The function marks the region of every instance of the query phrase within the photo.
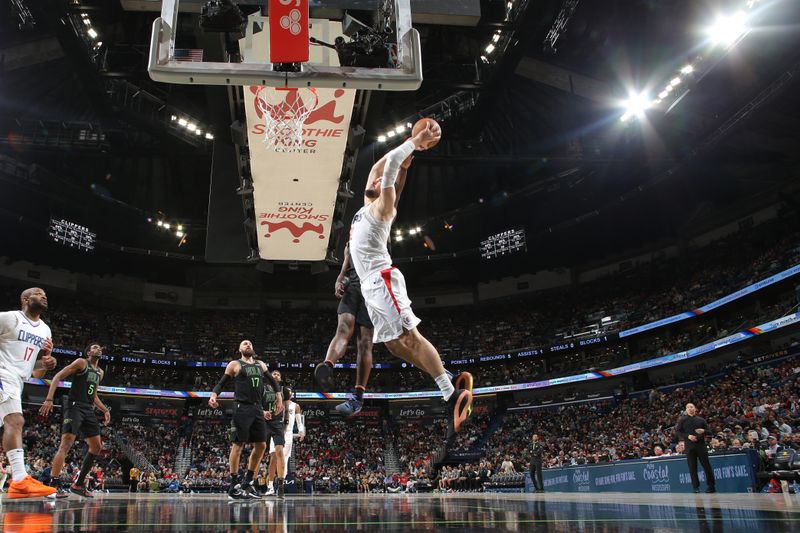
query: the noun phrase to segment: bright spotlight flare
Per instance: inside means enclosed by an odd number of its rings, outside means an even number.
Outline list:
[[[644,117],[646,110],[651,107],[652,103],[651,99],[644,93],[635,93],[630,95],[628,99],[624,103],[626,111],[622,116],[620,120],[623,122],[627,122],[633,116],[640,118]]]
[[[748,21],[748,16],[744,11],[739,11],[731,15],[718,17],[712,26],[708,28],[707,32],[711,40],[715,44],[722,44],[726,46],[731,46],[742,36],[749,30],[747,23]]]

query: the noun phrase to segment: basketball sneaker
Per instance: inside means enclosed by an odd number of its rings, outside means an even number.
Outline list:
[[[247,498],[252,499],[261,499],[262,496],[260,494],[255,488],[253,483],[246,483],[241,489]]]
[[[335,387],[335,382],[333,378],[334,369],[330,364],[323,362],[316,366],[314,373],[315,379],[323,391],[327,391]]]
[[[456,389],[447,402],[447,412],[448,416],[447,423],[447,431],[446,440],[449,445],[456,433],[460,432],[463,424],[472,413],[471,407],[473,400],[472,391],[463,389]]]
[[[229,489],[228,494],[229,499],[234,500],[243,500],[250,499],[239,484],[235,484]]]
[[[354,416],[362,410],[364,402],[356,398],[354,394],[348,394],[348,400],[336,406],[336,411],[345,416],[348,417]]]
[[[56,492],[53,493],[46,496],[46,498],[55,500],[56,499],[61,499],[68,498],[70,493],[62,486],[60,485],[56,487]]]
[[[22,498],[45,497],[56,492],[57,489],[44,484],[36,480],[29,475],[19,481],[12,481],[9,486],[8,493],[8,498],[11,499]]]
[[[94,498],[92,492],[82,485],[78,485],[77,483],[73,483],[70,487],[70,492],[77,495],[87,498]]]
[[[274,482],[275,490],[275,494],[278,499],[284,499],[284,479],[280,478],[276,478]]]

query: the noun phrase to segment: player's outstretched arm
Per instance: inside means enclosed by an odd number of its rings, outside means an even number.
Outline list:
[[[415,150],[423,150],[430,144],[438,140],[441,136],[441,130],[437,127],[432,127],[430,122],[427,127],[398,147],[390,151],[386,156],[386,162],[381,183],[381,193],[374,205],[373,214],[382,220],[391,220],[394,215],[397,192],[395,185],[404,162],[412,155]]]
[[[54,397],[59,383],[71,375],[82,372],[87,368],[88,363],[86,359],[80,358],[75,360],[57,373],[53,379],[48,390],[48,393],[39,411],[39,414],[46,417],[53,408]]]

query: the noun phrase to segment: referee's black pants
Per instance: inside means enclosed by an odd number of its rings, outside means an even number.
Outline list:
[[[534,486],[535,490],[543,491],[544,489],[542,474],[542,462],[541,458],[532,458],[530,465],[530,474],[531,480]]]
[[[707,448],[704,444],[696,446],[687,447],[686,452],[689,470],[693,489],[697,490],[700,486],[697,467],[698,460],[702,467],[706,477],[707,488],[711,489],[715,489],[715,477],[709,460]]]

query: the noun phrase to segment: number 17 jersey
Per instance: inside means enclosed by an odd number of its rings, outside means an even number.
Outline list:
[[[39,353],[46,339],[51,336],[51,330],[43,321],[33,322],[20,311],[0,312],[0,371],[7,376],[16,376],[21,382],[30,378]]]

